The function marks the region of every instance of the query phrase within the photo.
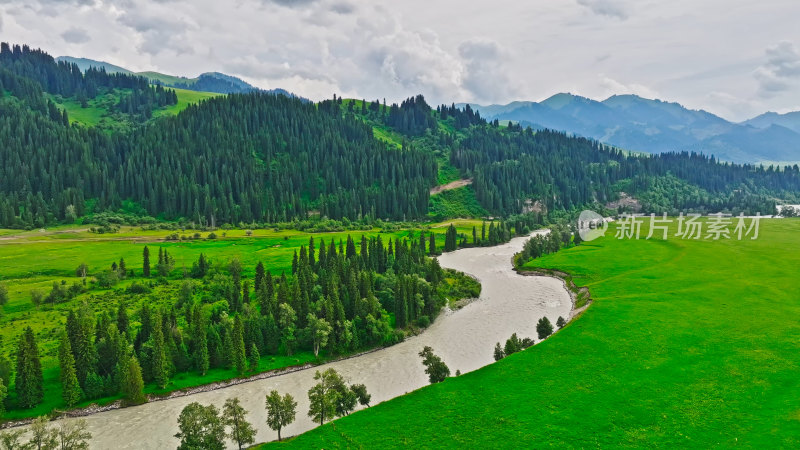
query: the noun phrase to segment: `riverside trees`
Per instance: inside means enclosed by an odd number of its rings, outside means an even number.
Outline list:
[[[272,390],[266,397],[267,421],[267,425],[278,433],[278,440],[281,441],[281,430],[290,424],[295,421],[297,403],[292,396],[288,393],[282,396],[276,390]]]
[[[432,384],[444,381],[448,377],[450,376],[450,370],[440,357],[439,357],[433,353],[433,349],[429,346],[425,346],[419,355],[422,359],[422,363],[425,367],[425,373],[428,374],[430,383]]]
[[[122,394],[128,404],[139,404],[147,398],[142,394],[145,383],[168,389],[174,375],[192,371],[201,375],[215,368],[233,369],[240,377],[256,372],[262,358],[293,354],[336,355],[401,341],[406,325],[426,326],[435,318],[447,297],[456,297],[471,280],[465,277],[457,277],[454,282],[443,282],[446,274],[436,260],[427,257],[428,248],[423,249],[418,240],[384,242],[380,236],[365,237],[346,244],[319,240],[300,247],[294,275],[273,276],[270,272],[256,270],[259,280],[251,291],[249,280],[242,276],[248,270],[239,264],[211,263],[203,254],[194,265],[202,268],[206,275],[191,270],[196,280],[180,281],[172,307],[154,306],[148,300],[135,310],[128,310],[129,295],[148,295],[150,290],[103,293],[107,309],[97,313],[86,303],[68,313],[60,361],[62,374],[61,383],[66,408],[81,401]],[[42,398],[36,385],[41,376],[30,345],[34,335],[20,338],[22,358],[18,358],[17,370],[25,370],[15,387],[28,393],[17,397],[29,408],[40,403]],[[387,308],[395,310],[401,306],[403,311],[393,328]],[[153,249],[161,261],[173,258],[169,252]],[[168,283],[175,273],[167,271],[160,284]],[[234,276],[237,272],[241,278],[238,288]],[[151,282],[141,282],[145,289]]]

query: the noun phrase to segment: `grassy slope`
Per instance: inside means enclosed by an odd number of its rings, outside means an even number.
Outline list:
[[[165,85],[176,84],[180,83],[189,85],[193,84],[197,82],[197,78],[189,78],[170,75],[165,74],[151,71],[145,72],[139,72],[135,74],[147,78],[152,81],[159,81]]]
[[[431,197],[429,201],[428,215],[435,220],[447,217],[480,217],[489,215],[487,211],[479,204],[472,186],[466,186],[455,189],[444,191]]]
[[[45,381],[45,401],[35,409],[24,411],[8,411],[2,419],[15,419],[45,414],[56,408],[63,408],[57,366],[57,338],[69,310],[76,308],[85,298],[95,312],[113,310],[117,304],[116,296],[104,297],[105,290],[94,289],[69,302],[53,306],[45,305],[35,308],[30,301],[31,290],[36,289],[48,293],[53,282],[64,280],[70,284],[81,279],[74,276],[79,263],[86,262],[90,274],[109,267],[111,263],[123,257],[128,268],[141,275],[141,256],[144,245],[150,245],[152,262],[156,261],[157,247],[165,247],[176,260],[176,276],[184,263],[188,268],[202,252],[214,262],[223,262],[237,256],[243,262],[245,278],[252,278],[255,265],[261,260],[272,273],[290,272],[292,255],[302,245],[307,245],[311,234],[297,231],[255,230],[253,237],[247,237],[244,230],[229,230],[225,238],[221,237],[222,231],[217,231],[220,239],[165,243],[162,239],[172,231],[142,231],[138,228],[124,227],[120,233],[100,235],[85,231],[86,227],[60,226],[43,233],[38,231],[0,230],[0,281],[9,287],[10,301],[0,311],[0,352],[12,357],[17,337],[27,325],[35,330],[41,354]],[[166,391],[147,385],[146,393],[158,393],[235,378],[234,370],[216,369],[201,377],[195,374],[182,374],[172,379]],[[177,282],[165,287],[158,287],[150,296],[131,296],[126,300],[130,314],[139,309],[142,302],[147,301],[152,305],[168,306],[177,295]],[[259,372],[314,360],[313,353],[299,353],[290,357],[263,356]],[[376,229],[366,232],[314,233],[315,242],[345,239],[349,234],[358,239],[363,234],[371,236],[382,232]],[[400,230],[382,233],[384,240],[401,238],[418,239],[419,230]],[[450,222],[431,225],[430,230],[436,234],[438,248],[443,247],[446,228]],[[452,221],[461,233],[470,235],[472,226],[481,222],[465,220]],[[114,289],[123,289],[140,278],[120,282]],[[99,399],[98,403],[111,402],[114,398]],[[191,236],[194,232],[187,230],[184,234]]]
[[[213,93],[193,91],[181,89],[169,88],[175,90],[178,96],[178,104],[165,107],[153,112],[153,117],[159,117],[167,115],[175,115],[184,110],[190,104],[195,104],[203,100],[219,96],[224,94]]]
[[[596,301],[582,317],[542,344],[480,370],[376,406],[302,435],[290,443],[298,447],[547,447],[691,447],[797,448],[800,444],[800,287],[797,283],[797,268],[800,263],[800,220],[762,221],[761,238],[755,241],[621,241],[609,237],[535,261],[535,266],[563,269],[576,275],[575,283],[589,287]]]
[[[110,116],[108,106],[107,108],[108,100],[105,96],[98,96],[97,98],[89,100],[87,108],[82,108],[79,102],[73,98],[56,100],[56,96],[50,96],[51,99],[55,100],[59,107],[66,109],[71,123],[77,123],[86,126],[111,125],[115,124],[115,119]],[[199,92],[180,89],[175,89],[178,96],[178,102],[179,103],[153,111],[153,117],[159,117],[167,115],[174,115],[185,109],[189,104],[196,103],[202,100],[220,95],[215,93]],[[118,96],[112,96],[114,99],[113,103],[118,102]]]

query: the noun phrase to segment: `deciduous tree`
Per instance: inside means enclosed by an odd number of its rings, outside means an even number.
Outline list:
[[[256,431],[246,418],[247,412],[241,405],[240,400],[236,397],[227,399],[223,407],[222,420],[224,424],[231,428],[228,436],[232,441],[238,445],[239,450],[245,445],[254,443]]]
[[[180,440],[180,444],[177,450],[222,450],[226,447],[224,441],[226,436],[225,427],[219,415],[217,408],[212,405],[204,406],[196,402],[192,402],[183,409],[178,419],[179,432],[174,436]]]

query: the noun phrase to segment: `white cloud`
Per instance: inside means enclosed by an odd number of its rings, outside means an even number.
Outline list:
[[[557,92],[573,91],[596,99],[616,93],[630,93],[669,100],[723,114],[743,115],[748,108],[782,110],[799,105],[797,48],[789,43],[774,45],[795,34],[800,5],[795,0],[764,0],[756,4],[747,0],[675,0],[668,2],[633,0],[577,0],[570,2],[506,2],[496,6],[475,0],[369,0],[236,0],[232,2],[197,0],[0,0],[3,40],[40,47],[52,54],[89,57],[140,71],[151,70],[190,77],[209,70],[230,73],[264,88],[280,87],[314,99],[329,98],[333,93],[392,102],[422,92],[432,103],[465,101],[486,103],[543,99]],[[721,95],[709,95],[714,92],[734,94],[741,106]],[[86,31],[89,41],[74,33],[61,36],[73,29]]]
[[[470,92],[474,101],[491,103],[514,100],[516,95],[521,91],[509,75],[506,63],[511,58],[511,54],[494,41],[486,39],[473,39],[463,43],[458,47],[458,51],[465,64],[463,78],[463,87]]]
[[[766,49],[766,54],[767,58],[765,63],[757,68],[754,74],[759,86],[759,94],[763,97],[770,97],[791,89],[800,82],[800,53],[792,42],[783,41]]]
[[[641,84],[635,83],[623,83],[603,74],[599,74],[599,85],[605,90],[604,95],[609,96],[617,94],[631,94],[650,99],[655,99],[659,98],[659,94],[654,90]]]
[[[88,42],[90,38],[86,30],[79,28],[73,27],[61,33],[61,37],[68,43],[80,44]]]
[[[577,3],[587,8],[596,14],[624,20],[628,18],[630,5],[623,1],[619,0],[577,0]]]

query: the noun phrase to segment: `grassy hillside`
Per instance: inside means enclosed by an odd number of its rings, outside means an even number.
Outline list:
[[[115,93],[110,93],[88,100],[86,108],[81,107],[80,102],[74,98],[62,98],[58,96],[49,96],[59,107],[66,109],[71,123],[75,123],[86,126],[98,126],[109,128],[129,127],[129,116],[111,113],[112,106],[119,102],[119,95]],[[158,109],[153,112],[153,117],[160,117],[168,115],[174,115],[185,109],[190,104],[197,103],[205,99],[221,95],[213,93],[199,92],[180,89],[175,89],[179,103]]]
[[[159,117],[167,115],[175,115],[182,111],[191,104],[196,104],[203,100],[219,96],[224,94],[194,91],[170,88],[175,90],[178,96],[178,104],[165,107],[153,112],[153,117]]]
[[[753,241],[616,240],[608,237],[537,260],[531,266],[562,269],[574,274],[577,285],[589,287],[595,303],[579,318],[546,342],[485,368],[356,413],[296,438],[289,445],[302,448],[381,447],[534,447],[538,448],[641,447],[708,448],[712,447],[793,448],[800,446],[800,323],[800,287],[797,283],[797,268],[800,263],[800,220],[762,221],[760,239]]]
[[[193,84],[198,80],[195,78],[189,78],[177,76],[169,75],[157,72],[149,71],[145,72],[139,72],[135,74],[148,78],[151,82],[156,81],[160,82],[165,85],[169,85],[179,83],[181,83],[189,85]]]

